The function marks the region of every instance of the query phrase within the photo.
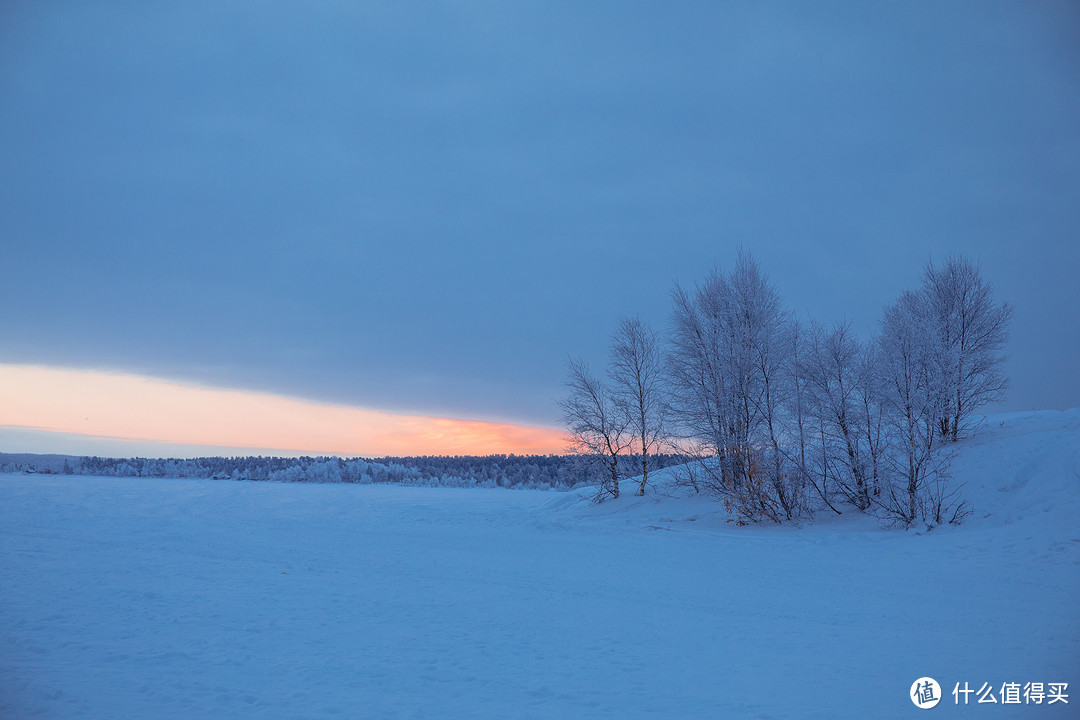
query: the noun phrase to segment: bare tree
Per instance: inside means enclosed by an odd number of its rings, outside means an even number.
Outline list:
[[[933,310],[925,295],[906,291],[897,302],[885,310],[880,339],[880,361],[883,385],[883,402],[897,451],[890,455],[894,467],[892,475],[899,482],[892,482],[878,502],[888,516],[910,526],[919,517],[939,522],[956,519],[963,508],[947,485],[950,456],[940,446],[941,350],[932,331]],[[952,510],[952,519],[946,516]]]
[[[1002,368],[1005,358],[1003,350],[1008,338],[1008,326],[1013,310],[1007,303],[994,304],[992,286],[984,281],[977,265],[962,256],[948,257],[943,266],[926,265],[923,272],[923,291],[930,305],[931,318],[936,324],[942,349],[944,375],[941,389],[939,427],[942,436],[955,441],[965,429],[966,422],[975,410],[1001,398],[1009,384]]]
[[[615,498],[619,497],[619,483],[622,473],[620,463],[621,455],[631,447],[632,436],[627,432],[631,424],[626,413],[619,406],[608,387],[591,373],[586,363],[573,358],[568,361],[567,395],[559,402],[569,432],[572,451],[597,462],[605,469],[598,500],[607,492]]]
[[[885,426],[885,417],[883,401],[884,388],[881,370],[880,351],[880,343],[877,338],[873,338],[863,344],[861,348],[857,379],[856,396],[860,409],[861,433],[866,449],[866,481],[874,498],[880,497],[885,475],[885,461],[890,450],[889,436]]]
[[[797,473],[801,487],[811,486],[828,508],[837,514],[843,514],[830,501],[828,483],[829,478],[827,462],[828,457],[823,421],[819,414],[815,415],[814,406],[807,369],[810,358],[806,331],[801,323],[793,318],[788,327],[788,350],[790,354],[790,392],[788,398],[788,405],[792,427],[787,454]]]
[[[799,327],[782,308],[777,293],[765,277],[747,257],[741,258],[731,281],[745,308],[757,308],[757,313],[743,313],[756,326],[751,344],[756,390],[751,396],[754,407],[761,419],[759,431],[760,439],[750,438],[756,443],[761,463],[759,471],[768,488],[754,499],[761,508],[761,514],[776,520],[792,520],[809,513],[804,452],[805,430],[801,415],[800,385],[794,359],[799,341]],[[792,455],[793,443],[801,447],[797,455]],[[763,507],[765,502],[772,506],[772,512]]]
[[[951,257],[942,268],[926,265],[921,291],[904,293],[885,313],[878,336],[862,342],[846,322],[827,330],[812,323],[807,332],[782,308],[777,292],[749,255],[741,252],[730,273],[714,270],[691,290],[675,285],[670,340],[662,363],[659,337],[637,318],[623,318],[611,337],[611,361],[604,382],[591,375],[584,362],[571,360],[567,396],[561,404],[576,452],[605,468],[600,495],[619,495],[619,484],[640,453],[638,495],[644,495],[662,443],[670,443],[695,459],[681,470],[683,482],[697,490],[715,493],[741,520],[786,522],[812,514],[818,504],[809,497],[815,491],[824,505],[840,514],[838,499],[908,526],[921,517],[929,522],[956,522],[968,512],[949,480],[950,453],[944,441],[958,438],[974,410],[1000,397],[1007,385],[1002,370],[1011,307],[993,302],[991,289],[970,261]]]
[[[735,452],[735,431],[729,399],[727,369],[722,360],[723,335],[718,319],[709,312],[709,306],[717,304],[713,298],[726,292],[726,280],[715,270],[692,294],[676,284],[673,290],[672,349],[668,357],[668,365],[673,409],[682,441],[697,448],[696,455],[716,457],[716,468],[703,463],[701,485],[718,492],[725,490],[725,474],[736,482],[734,473],[725,473],[724,466],[729,456]]]
[[[715,270],[691,293],[675,285],[669,374],[678,425],[687,439],[697,446],[704,486],[731,501],[740,514],[750,519],[770,519],[778,522],[801,513],[800,473],[788,464],[786,449],[791,419],[785,408],[790,389],[790,353],[787,344],[787,318],[774,288],[749,255],[741,252],[732,273],[724,275]]]
[[[662,384],[662,362],[658,335],[637,317],[621,319],[611,340],[611,364],[609,372],[615,397],[629,424],[629,428],[635,440],[635,450],[641,455],[641,479],[637,494],[643,497],[648,480],[650,455],[657,453],[665,435],[665,403]]]
[[[864,426],[860,394],[861,350],[849,324],[841,323],[828,333],[820,325],[812,324],[808,350],[799,372],[806,385],[812,414],[818,418],[823,452],[823,476],[832,478],[844,497],[862,511],[869,509],[871,491],[867,476],[866,447],[862,433]]]

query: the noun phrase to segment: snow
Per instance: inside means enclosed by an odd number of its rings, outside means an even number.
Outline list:
[[[935,712],[983,717],[1078,717],[1080,688],[1080,410],[991,416],[978,436],[962,442],[954,474],[977,510],[964,526],[892,531],[851,513],[798,527],[736,527],[711,500],[662,489],[593,506],[579,493],[24,475],[0,475],[0,718],[891,718],[921,713],[907,697],[911,682],[924,675],[938,679],[945,697]],[[1036,707],[954,707],[951,688],[966,681],[975,689],[984,683],[1069,682],[1070,702]]]

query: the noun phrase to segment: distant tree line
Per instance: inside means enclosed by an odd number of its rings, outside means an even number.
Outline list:
[[[291,458],[275,457],[205,457],[190,459],[71,457],[60,460],[52,456],[41,456],[41,462],[35,462],[32,456],[0,456],[0,471],[77,475],[123,477],[211,478],[258,481],[374,484],[384,483],[418,486],[507,488],[549,490],[568,490],[590,484],[588,465],[574,455],[530,455],[498,454],[486,456],[433,456],[366,458],[310,457]],[[685,462],[687,458],[662,454],[653,462],[659,467]]]
[[[651,458],[663,447],[694,457],[678,474],[684,485],[720,498],[743,522],[796,521],[823,509],[838,513],[850,507],[900,524],[958,522],[969,510],[948,476],[953,444],[972,430],[973,412],[1002,397],[1008,383],[1002,371],[1011,307],[994,302],[992,289],[972,262],[960,256],[924,266],[921,288],[905,292],[883,311],[875,334],[862,340],[848,322],[826,327],[814,321],[802,321],[784,307],[776,290],[748,253],[741,253],[730,273],[715,270],[694,288],[673,287],[670,327],[661,335],[636,318],[621,319],[612,337],[607,371],[597,376],[582,360],[571,359],[561,409],[576,452],[591,463],[599,499],[620,496],[620,480],[637,477],[637,494],[645,494]]]

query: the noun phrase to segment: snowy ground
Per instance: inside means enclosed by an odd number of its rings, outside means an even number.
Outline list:
[[[799,528],[735,527],[702,498],[627,497],[595,507],[570,494],[511,491],[0,475],[0,718],[884,718],[921,716],[907,695],[917,677],[934,676],[946,692],[936,716],[1080,718],[1080,411],[993,417],[980,436],[965,442],[955,473],[978,510],[966,526],[923,533],[880,530],[872,520],[848,517]],[[1069,682],[1069,704],[954,706],[954,683],[981,684]]]

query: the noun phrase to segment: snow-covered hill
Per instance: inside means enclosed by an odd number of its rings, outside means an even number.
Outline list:
[[[971,514],[962,522],[962,530],[994,528],[1033,520],[1028,529],[1044,540],[1065,535],[1080,535],[1080,408],[1067,411],[1044,411],[986,416],[975,433],[956,444],[957,456],[951,468],[950,488],[956,488],[971,507]],[[594,487],[568,493],[551,503],[551,507],[582,517],[607,517],[628,523],[673,530],[720,529],[734,521],[719,503],[676,486],[675,467],[652,473],[647,497],[636,497],[636,483],[624,483],[622,497],[597,504],[590,501],[597,495]],[[819,511],[807,527],[822,530],[880,529],[881,523],[847,508],[844,517],[836,518],[830,510]],[[933,532],[945,533],[961,529],[942,525]],[[908,532],[923,533],[927,528],[916,526]]]
[[[1076,717],[1080,694],[1080,411],[990,417],[979,435],[962,443],[954,474],[976,511],[962,527],[883,531],[875,520],[850,513],[797,527],[735,527],[708,498],[662,493],[593,505],[572,493],[12,475],[0,476],[0,717],[7,718],[640,718],[888,718],[921,714],[907,696],[916,678],[933,676],[943,689],[938,716]],[[1003,705],[1006,683],[1044,683],[1042,705]],[[997,705],[956,707],[952,690],[966,683],[974,691],[991,686]],[[1050,684],[1068,683],[1068,702],[1050,703]]]

